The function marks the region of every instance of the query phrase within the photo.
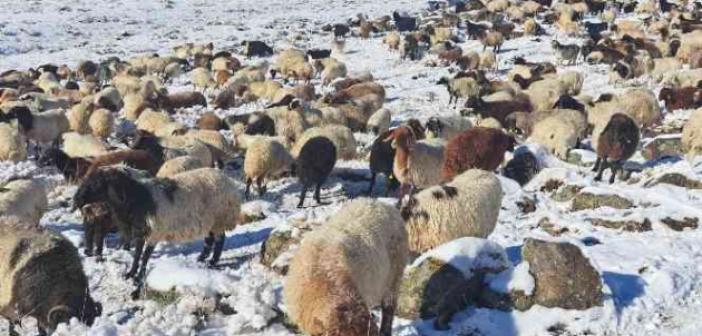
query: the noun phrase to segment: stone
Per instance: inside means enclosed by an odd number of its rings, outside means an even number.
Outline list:
[[[691,189],[702,189],[702,182],[700,181],[691,179],[682,174],[678,173],[667,173],[663,175],[650,181],[645,184],[646,187],[651,187],[660,184],[668,184],[684,188]]]
[[[640,232],[648,231],[652,230],[651,222],[647,217],[643,221],[627,220],[611,220],[599,218],[591,218],[590,221],[592,225],[614,229],[620,229],[625,231]]]
[[[665,218],[660,221],[671,229],[677,231],[682,231],[686,229],[697,229],[699,224],[699,219],[695,217],[685,217],[681,220],[668,217]]]
[[[275,262],[280,256],[289,251],[292,246],[299,244],[300,240],[299,238],[293,237],[291,230],[281,230],[277,231],[273,231],[266,240],[262,243],[261,252],[261,258],[260,263],[272,269],[282,275],[287,274],[288,266],[287,264],[279,265],[275,265]]]
[[[516,202],[517,205],[523,214],[527,214],[532,213],[536,211],[536,203],[535,199],[528,197],[523,197],[521,200]]]
[[[641,155],[647,160],[656,160],[667,157],[682,156],[683,154],[681,140],[681,136],[670,137],[672,136],[663,136],[661,137],[656,137],[642,148]]]
[[[521,311],[525,311],[531,308],[534,303],[533,297],[526,295],[522,290],[512,291],[508,293],[500,293],[493,290],[487,286],[480,294],[477,305],[481,307],[492,309],[496,309],[504,311],[510,311],[514,309]]]
[[[599,274],[577,246],[566,242],[548,242],[527,237],[522,250],[523,260],[530,264],[529,273],[534,277],[535,285],[533,296],[534,303],[546,307],[558,307],[566,309],[576,309],[581,310],[602,305],[603,296],[601,279]]]
[[[556,225],[551,222],[550,218],[546,217],[540,219],[538,223],[538,227],[539,227],[549,234],[549,235],[557,237],[565,233],[569,232],[569,229],[566,227],[561,227]]]
[[[580,192],[573,198],[572,210],[577,211],[591,209],[595,209],[603,207],[609,207],[617,209],[627,209],[634,206],[630,200],[613,194],[595,194],[587,192]]]
[[[540,189],[541,192],[551,192],[557,190],[564,184],[563,181],[558,180],[554,179],[549,179]]]
[[[590,151],[578,150],[570,150],[567,155],[566,162],[575,165],[582,167],[593,167],[594,161],[590,157],[590,155],[583,155],[584,152],[592,153]]]
[[[572,200],[583,187],[575,185],[566,185],[558,190],[557,192],[552,195],[552,200],[559,202],[566,202]]]

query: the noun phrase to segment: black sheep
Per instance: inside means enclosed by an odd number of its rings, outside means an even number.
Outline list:
[[[54,166],[59,170],[67,181],[77,181],[88,169],[90,165],[90,162],[82,158],[71,158],[63,151],[57,148],[47,148],[40,156],[37,162],[38,167],[43,167]]]
[[[402,14],[396,11],[394,11],[392,15],[395,22],[396,29],[400,32],[404,32],[413,31],[417,30],[417,19],[409,16],[405,13]]]
[[[306,52],[308,57],[314,60],[329,58],[331,54],[331,50],[329,49],[311,49]]]
[[[345,24],[334,24],[333,27],[333,31],[335,38],[339,38],[339,37],[343,38],[350,32],[350,28]]]
[[[622,113],[618,113],[613,115],[605,128],[599,136],[597,147],[597,159],[595,164],[593,170],[598,172],[595,181],[601,181],[604,170],[609,168],[612,173],[609,182],[610,184],[614,182],[617,171],[623,171],[623,163],[635,153],[639,142],[639,129],[634,120],[630,117]]]
[[[261,135],[276,136],[275,123],[273,119],[267,115],[261,114],[256,120],[248,124],[245,129],[244,133],[248,135]]]
[[[537,159],[534,154],[525,147],[521,147],[515,150],[513,158],[507,163],[503,169],[503,175],[506,177],[514,180],[523,186],[529,182],[533,177],[539,173],[540,167]]]
[[[567,95],[561,95],[558,99],[553,106],[554,109],[558,108],[559,109],[567,109],[576,110],[582,113],[585,113],[585,105],[576,99],[571,96]]]
[[[271,56],[273,53],[273,49],[264,42],[255,40],[253,41],[243,41],[241,45],[246,47],[245,54],[248,57],[262,57]]]
[[[598,42],[602,37],[602,32],[607,30],[608,28],[608,24],[603,22],[604,23],[599,23],[585,22],[585,27],[590,37],[594,42]]]
[[[337,158],[337,151],[335,146],[332,141],[325,137],[315,137],[310,139],[303,145],[296,162],[296,173],[302,185],[302,190],[297,208],[303,207],[306,194],[308,188],[315,186],[314,198],[318,204],[322,204],[320,197],[320,193],[321,185],[325,182],[335,165]]]

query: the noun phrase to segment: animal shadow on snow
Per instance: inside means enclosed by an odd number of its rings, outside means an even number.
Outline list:
[[[627,274],[611,272],[603,272],[602,275],[603,280],[612,291],[612,298],[614,302],[617,314],[621,314],[624,308],[630,306],[634,303],[635,299],[644,295],[646,282],[639,276],[634,274]]]

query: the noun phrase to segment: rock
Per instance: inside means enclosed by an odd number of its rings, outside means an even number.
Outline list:
[[[540,189],[541,192],[551,192],[557,190],[564,184],[563,181],[558,180],[554,179],[549,179]]]
[[[558,190],[557,192],[552,195],[552,200],[559,202],[566,202],[572,200],[583,187],[575,185],[566,185]]]
[[[640,222],[633,220],[610,220],[599,218],[591,218],[590,221],[592,225],[614,229],[620,229],[626,231],[639,232],[650,231],[652,228],[651,221],[647,218]]]
[[[538,227],[539,227],[549,234],[549,235],[557,237],[565,233],[569,232],[569,229],[567,227],[563,227],[557,226],[550,221],[550,218],[546,217],[543,218],[538,221]]]
[[[695,217],[691,218],[692,217],[685,217],[681,220],[672,218],[671,217],[667,217],[663,219],[662,218],[661,222],[666,225],[673,230],[678,231],[682,231],[687,228],[693,229],[697,229],[698,225],[699,219]]]
[[[589,209],[595,209],[603,207],[609,207],[617,209],[627,209],[633,207],[633,203],[629,200],[620,196],[611,194],[595,194],[587,192],[582,192],[577,194],[573,200],[572,210],[577,211]]]
[[[641,152],[643,157],[647,160],[657,160],[665,157],[678,156],[682,156],[683,154],[681,140],[680,136],[661,136],[655,138],[644,146]]]
[[[532,213],[536,211],[536,203],[535,199],[528,197],[523,197],[522,200],[516,202],[517,205],[523,214],[527,214]]]
[[[287,273],[288,266],[287,263],[279,265],[275,262],[278,257],[289,251],[292,246],[299,244],[300,240],[299,238],[293,237],[292,230],[274,230],[262,244],[261,251],[261,258],[260,263],[283,275]]]
[[[566,162],[575,165],[582,167],[592,167],[594,163],[594,159],[596,159],[596,154],[590,151],[582,150],[570,150],[567,155]]]
[[[702,182],[695,180],[689,178],[682,174],[678,173],[667,173],[653,180],[646,183],[645,186],[650,187],[660,184],[668,184],[684,188],[691,189],[702,189]]]
[[[577,309],[581,310],[602,305],[602,285],[599,274],[577,246],[569,243],[556,243],[527,238],[522,250],[523,260],[529,263],[529,272],[535,279],[535,288],[533,298],[535,304],[547,307],[558,307],[566,309]]]
[[[491,309],[496,309],[504,311],[510,311],[514,309],[521,311],[526,311],[534,305],[533,297],[527,295],[522,291],[511,291],[508,293],[502,293],[492,290],[488,287],[481,292],[479,297],[478,306]]]
[[[396,315],[408,319],[428,319],[437,317],[437,327],[444,327],[454,313],[463,309],[476,300],[483,287],[483,280],[486,274],[498,273],[508,268],[510,264],[503,248],[497,244],[484,239],[470,237],[466,237],[449,242],[429,251],[418,258],[411,266],[406,269],[399,289],[397,310]]]

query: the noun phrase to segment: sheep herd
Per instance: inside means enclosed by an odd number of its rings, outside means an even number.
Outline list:
[[[372,18],[365,15],[317,28],[330,41],[326,48],[279,47],[276,41],[247,40],[230,48],[219,48],[213,43],[186,43],[173,47],[170,53],[82,61],[74,66],[43,64],[27,70],[6,69],[0,75],[0,161],[32,161],[40,168],[60,172],[64,184],[77,186],[70,207],[83,218],[83,255],[101,259],[107,234],[117,233],[123,248],[133,251],[133,260],[123,276],[134,280],[134,300],[143,293],[148,262],[157,243],[205,240],[198,261],[216,267],[225,247],[226,233],[245,223],[242,204],[267,194],[269,182],[293,176],[301,187],[297,207],[313,206],[306,196],[313,189],[314,206],[325,206],[320,193],[341,160],[363,162],[368,194],[343,204],[340,210],[302,240],[283,285],[283,299],[290,322],[309,335],[391,335],[400,279],[410,259],[460,237],[486,238],[495,230],[504,194],[498,174],[526,185],[544,166],[536,147],[565,162],[574,149],[592,149],[598,156],[590,174],[599,182],[609,169],[608,182],[631,177],[624,164],[637,153],[642,138],[659,134],[664,117],[673,111],[702,108],[702,18],[697,4],[651,0],[635,1],[468,0],[430,3],[430,10],[411,14],[399,11]],[[66,239],[39,224],[49,205],[50,186],[38,179],[16,178],[0,187],[0,314],[11,322],[10,330],[26,316],[36,317],[42,335],[74,317],[89,325],[101,314],[102,306],[91,298],[78,250]],[[432,83],[448,92],[449,101],[433,101],[438,113],[426,118],[388,109],[389,89],[370,72],[354,72],[354,64],[342,62],[348,40],[378,38],[397,61],[441,69],[446,75]],[[549,39],[555,62],[518,57],[502,60],[504,42],[514,39],[537,42]],[[592,96],[584,92],[585,73],[576,70],[583,63],[607,65],[609,82],[616,91]],[[694,111],[682,129],[682,153],[692,158],[702,153],[702,109]],[[395,206],[372,198],[378,174],[386,177],[384,194],[397,197]],[[194,128],[182,121],[181,114],[197,112]],[[377,327],[369,310],[381,307],[382,319]],[[186,83],[186,89],[171,93],[174,83]],[[244,113],[242,106],[258,110]]]

